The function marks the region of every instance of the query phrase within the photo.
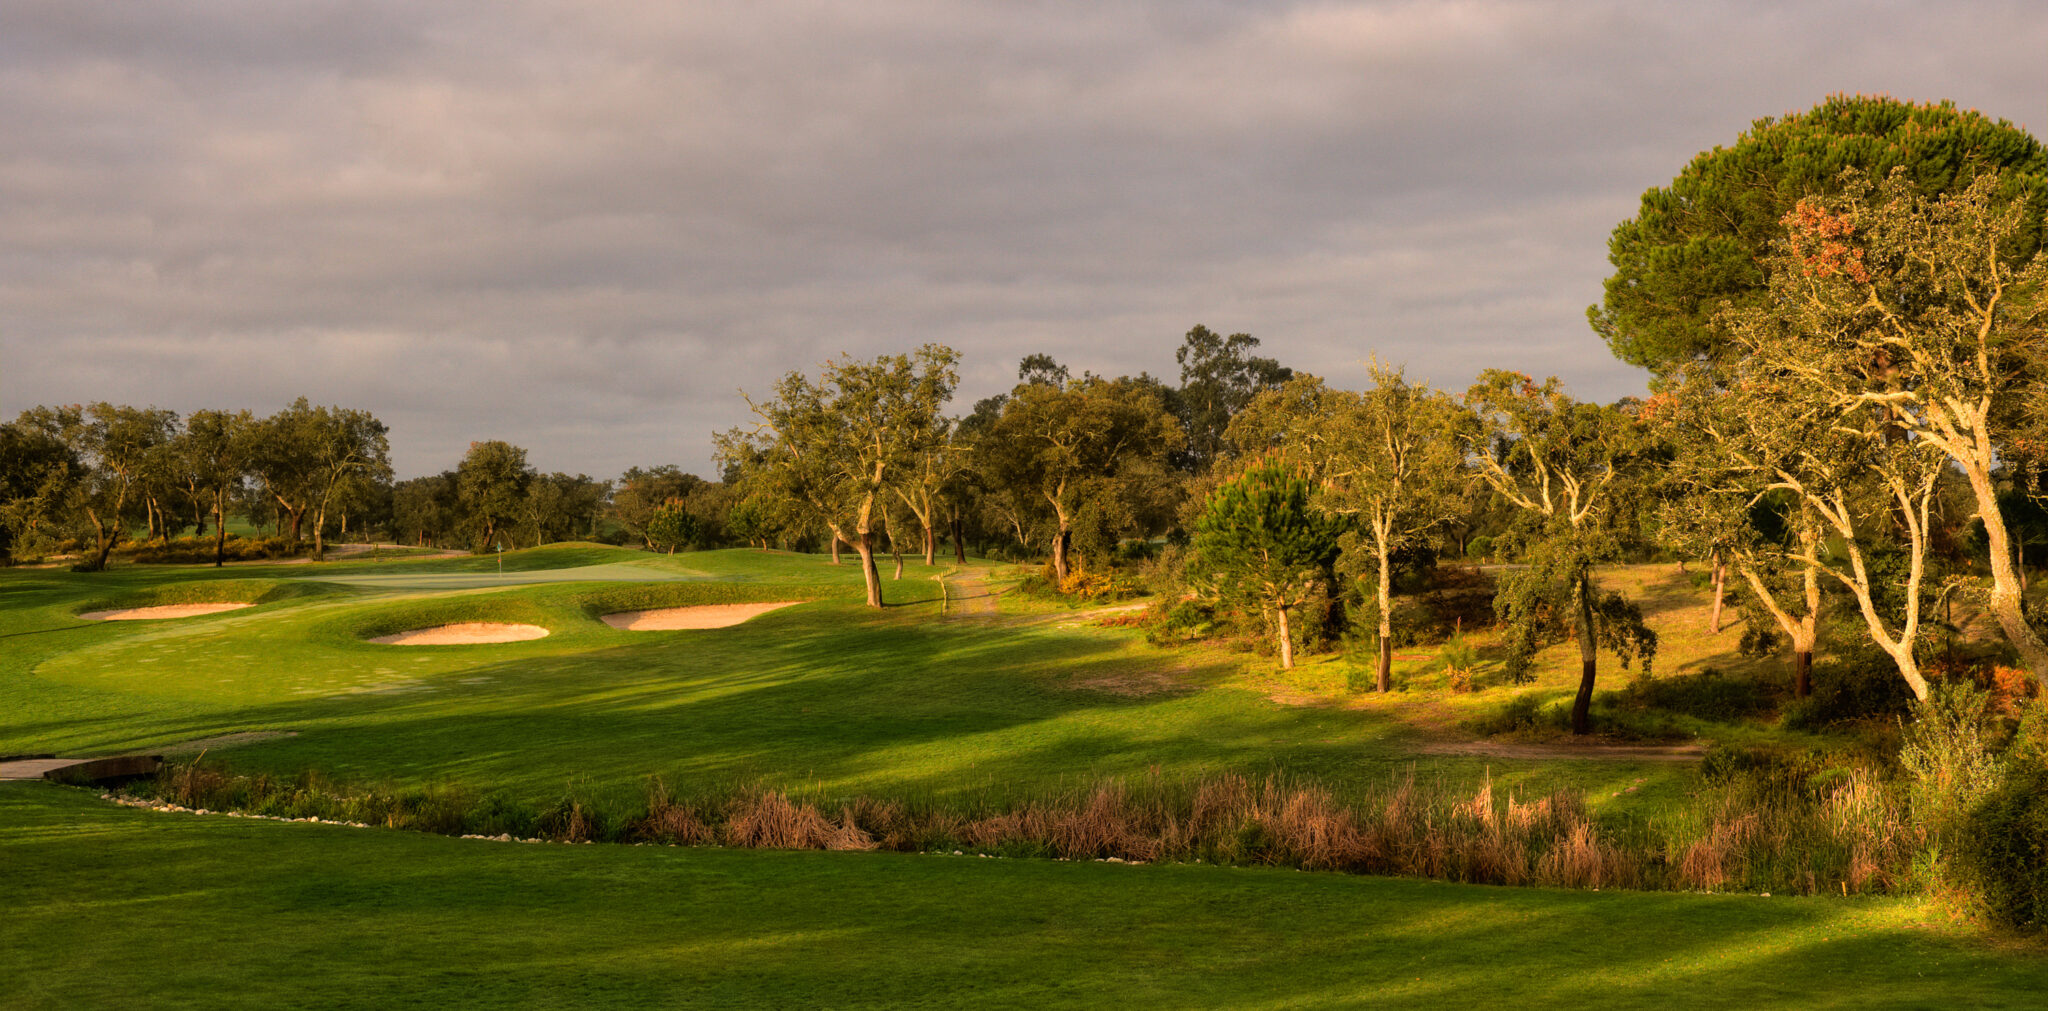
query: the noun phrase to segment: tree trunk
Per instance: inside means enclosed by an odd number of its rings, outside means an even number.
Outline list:
[[[888,541],[894,564],[894,572],[892,578],[899,581],[902,577],[904,568],[903,554],[900,549],[900,545],[893,534],[893,527],[888,534]]]
[[[929,567],[935,565],[938,538],[931,523],[922,523],[923,548],[924,564]]]
[[[1391,573],[1389,553],[1382,542],[1376,551],[1377,573],[1378,643],[1376,690],[1381,693],[1391,692]]]
[[[324,541],[325,507],[323,504],[315,514],[315,527],[314,536],[315,546],[314,561],[324,561]]]
[[[1809,650],[1795,652],[1795,674],[1794,693],[1796,698],[1805,698],[1810,696],[1812,691],[1811,676],[1813,661],[1813,652]]]
[[[873,537],[871,532],[860,532],[858,540],[854,543],[859,555],[866,591],[866,604],[871,607],[880,608],[884,606],[882,596],[879,573],[874,557]]]
[[[967,557],[964,542],[964,523],[956,516],[952,522],[952,536],[956,559],[959,564],[966,565]]]
[[[1708,624],[1710,634],[1718,634],[1721,630],[1721,621],[1725,592],[1726,563],[1718,553],[1713,557],[1712,582],[1712,600]]]
[[[2026,624],[2022,609],[2023,585],[2016,571],[2012,542],[1989,475],[1975,467],[1969,467],[1968,474],[1975,498],[1978,515],[1985,529],[1992,580],[1988,606],[2008,639],[2040,688],[2048,688],[2048,645]]]
[[[1581,680],[1571,711],[1572,732],[1577,736],[1590,733],[1590,706],[1596,678],[1596,647],[1593,634],[1590,578],[1581,574],[1574,592],[1582,666]]]
[[[107,566],[107,561],[113,545],[113,538],[106,523],[102,522],[95,510],[88,508],[88,516],[94,527],[96,541],[95,554],[88,571],[103,571]]]
[[[841,546],[841,539],[836,531],[834,531],[831,540],[831,555],[830,564],[837,565],[841,564],[840,550]]]
[[[1063,586],[1069,577],[1069,549],[1071,533],[1063,521],[1052,537],[1052,559],[1056,575]]]
[[[225,510],[226,488],[216,490],[216,498],[214,511],[215,521],[215,555],[214,566],[218,568],[223,566],[224,562],[225,520]]]
[[[1291,670],[1294,666],[1294,658],[1290,624],[1286,607],[1279,607],[1277,611],[1278,634],[1282,668]]]

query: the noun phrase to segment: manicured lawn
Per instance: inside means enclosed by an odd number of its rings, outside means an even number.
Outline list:
[[[145,812],[106,805],[90,793],[39,784],[0,784],[0,1003],[11,1008],[617,1004],[676,1006],[1494,1007],[2036,1007],[2048,986],[2048,958],[1986,945],[1910,900],[1827,900],[1489,888],[1272,870],[1017,861],[938,856],[506,844],[386,831]]]
[[[539,803],[573,792],[611,807],[639,798],[650,775],[697,790],[759,784],[826,794],[904,797],[998,796],[1074,787],[1108,776],[1196,777],[1222,771],[1315,778],[1337,787],[1404,774],[1417,760],[1406,744],[1414,732],[1395,710],[1276,704],[1237,654],[1150,648],[1135,633],[1052,616],[938,618],[939,586],[920,565],[886,587],[893,606],[878,615],[857,603],[858,570],[812,557],[730,550],[665,557],[592,545],[506,554],[507,573],[575,574],[579,566],[695,577],[636,589],[670,603],[811,599],[727,630],[623,633],[597,621],[603,599],[624,600],[618,585],[562,581],[464,590],[332,583],[361,574],[422,579],[496,569],[496,557],[229,569],[319,590],[246,610],[160,623],[87,623],[71,618],[82,602],[222,576],[209,569],[124,569],[94,577],[48,572],[0,572],[1,702],[15,715],[0,728],[0,753],[94,753],[143,748],[244,730],[292,730],[299,735],[216,753],[239,769],[290,774],[302,769],[389,785],[452,783]],[[1640,779],[1668,779],[1672,769],[1621,763],[1540,763],[1441,757],[1422,761],[1422,775],[1474,783],[1489,770],[1504,784],[1571,785],[1610,795]],[[391,647],[361,641],[368,635],[457,620],[520,620],[552,629],[545,640],[491,646]]]

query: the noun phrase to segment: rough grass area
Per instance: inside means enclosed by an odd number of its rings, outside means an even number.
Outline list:
[[[218,1007],[450,1005],[1225,1007],[2033,1007],[2048,988],[2048,958],[1989,946],[1912,899],[1830,900],[1493,888],[1274,870],[912,855],[511,844],[372,830],[146,812],[109,806],[88,793],[38,784],[0,784],[0,841],[8,915],[0,920],[0,995],[10,1007]]]

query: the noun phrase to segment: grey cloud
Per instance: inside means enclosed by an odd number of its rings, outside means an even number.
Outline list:
[[[370,408],[391,423],[402,473],[450,467],[470,439],[505,438],[529,447],[540,466],[609,476],[634,463],[709,467],[709,432],[748,420],[737,388],[763,392],[788,369],[941,340],[966,353],[961,404],[1008,386],[1018,356],[1040,350],[1096,372],[1169,371],[1180,333],[1196,322],[1258,334],[1281,360],[1350,383],[1373,352],[1451,388],[1490,364],[1563,375],[1583,395],[1609,399],[1641,388],[1584,327],[1583,308],[1598,297],[1608,231],[1700,149],[1732,140],[1753,118],[1806,108],[1835,90],[1944,98],[2017,120],[2039,111],[2038,64],[2048,29],[2024,4],[1347,3],[401,3],[108,5],[0,2],[0,410],[86,398],[272,410],[297,395]]]

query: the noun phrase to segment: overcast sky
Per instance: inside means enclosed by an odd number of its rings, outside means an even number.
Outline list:
[[[1583,318],[1607,272],[1606,235],[1701,150],[1732,142],[1755,118],[1806,109],[1837,91],[1952,100],[2041,133],[2048,110],[2048,15],[2034,2],[1654,3],[915,2],[430,2],[0,0],[0,417],[32,405],[93,401],[274,411],[296,397],[370,410],[388,424],[401,477],[452,468],[472,439],[512,440],[541,468],[612,477],[628,466],[672,463],[709,473],[711,431],[750,421],[740,395],[844,352],[867,357],[940,341],[964,353],[958,409],[1012,384],[1020,356],[1045,351],[1078,371],[1178,376],[1172,353],[1192,324],[1260,337],[1265,354],[1356,389],[1369,354],[1457,390],[1487,365],[1562,376],[1581,397],[1606,400],[1642,390],[1643,374],[1613,360]]]

